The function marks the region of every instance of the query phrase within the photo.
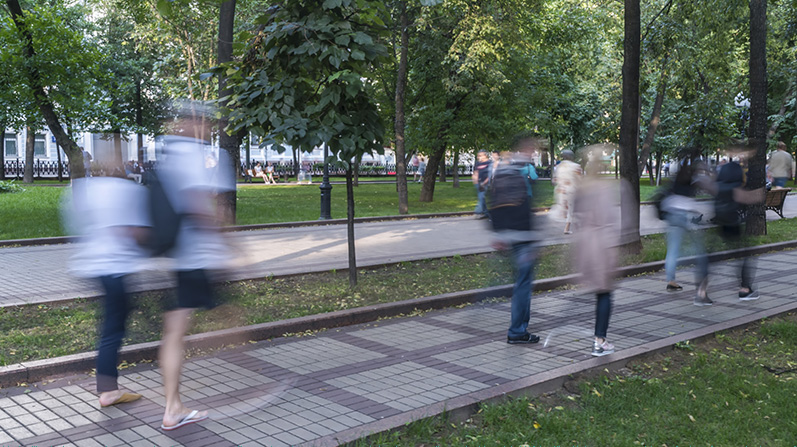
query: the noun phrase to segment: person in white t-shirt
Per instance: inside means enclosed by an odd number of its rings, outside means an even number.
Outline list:
[[[77,276],[98,279],[104,288],[104,316],[102,321],[96,366],[96,383],[100,406],[104,407],[138,400],[142,395],[121,390],[118,386],[118,352],[125,334],[126,320],[130,307],[125,282],[127,276],[140,270],[147,255],[140,244],[146,236],[150,222],[147,207],[147,194],[143,187],[128,179],[112,177],[74,178],[72,185],[71,204],[66,207],[68,222],[79,236],[78,250],[71,260],[69,269]]]

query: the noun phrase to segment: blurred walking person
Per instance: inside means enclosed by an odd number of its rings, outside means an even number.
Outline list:
[[[493,248],[510,253],[513,265],[515,280],[511,304],[511,320],[507,335],[507,344],[530,344],[539,342],[540,337],[528,331],[534,268],[538,253],[537,243],[540,238],[534,227],[529,182],[527,171],[530,159],[530,153],[537,145],[536,140],[532,138],[517,139],[513,147],[514,152],[501,153],[500,162],[494,169],[494,173],[490,183],[488,207],[491,225],[494,231]]]
[[[573,221],[573,214],[572,205],[573,197],[582,174],[581,166],[574,162],[575,154],[569,150],[564,150],[561,154],[562,161],[554,168],[552,180],[554,187],[555,203],[551,208],[549,212],[549,216],[556,221],[565,221],[564,234],[572,234],[571,226]]]
[[[99,405],[105,407],[134,401],[141,398],[140,394],[120,390],[118,386],[118,355],[126,330],[126,322],[130,309],[130,298],[125,286],[127,276],[141,270],[148,253],[141,246],[151,225],[147,208],[147,191],[130,179],[113,177],[94,177],[73,180],[71,201],[65,208],[67,225],[80,235],[76,253],[70,261],[70,271],[77,276],[98,279],[104,291],[103,307],[96,365],[96,388],[99,395]]]
[[[487,151],[479,151],[477,155],[477,161],[473,168],[472,180],[476,188],[478,201],[474,212],[478,217],[483,218],[487,217],[487,209],[485,197],[490,177],[491,162],[490,162]]]
[[[619,243],[619,211],[618,207],[619,191],[612,182],[599,178],[601,163],[597,154],[602,154],[601,145],[586,149],[587,154],[591,153],[585,169],[586,175],[574,194],[573,211],[577,233],[575,242],[574,259],[577,269],[582,275],[582,284],[596,296],[596,312],[594,337],[591,355],[602,356],[613,353],[616,347],[606,340],[612,308],[612,293],[615,287],[615,278],[617,266],[617,247]]]
[[[738,147],[729,148],[730,161],[721,168],[717,177],[715,205],[715,221],[719,227],[719,233],[729,249],[740,249],[746,245],[743,212],[743,206],[763,202],[765,195],[763,188],[752,190],[746,190],[744,171],[740,163],[733,159],[735,155],[739,161],[744,162],[753,154],[754,150]],[[738,292],[739,300],[744,301],[755,300],[760,297],[759,292],[753,289],[753,280],[755,268],[753,259],[745,256],[740,260],[740,287]]]
[[[180,378],[184,357],[184,336],[187,331],[192,313],[198,308],[212,309],[216,304],[212,284],[213,271],[223,269],[229,260],[229,253],[219,228],[221,213],[217,210],[216,195],[234,189],[234,175],[225,169],[229,164],[224,158],[227,152],[219,151],[220,160],[216,167],[207,167],[205,163],[205,153],[210,151],[210,134],[209,123],[213,112],[201,104],[185,104],[178,110],[180,116],[172,125],[171,134],[163,138],[163,153],[165,157],[157,173],[169,204],[179,218],[175,244],[167,254],[175,260],[177,278],[176,303],[163,317],[163,337],[159,354],[159,362],[162,374],[166,405],[161,428],[167,431],[207,419],[207,411],[191,410],[183,405],[179,392]]]
[[[708,276],[708,261],[702,232],[696,230],[696,222],[701,216],[695,197],[699,187],[706,189],[711,189],[711,179],[701,172],[701,161],[691,153],[682,160],[669,195],[662,200],[661,207],[666,215],[665,219],[668,224],[665,268],[667,284],[666,291],[679,291],[684,288],[675,281],[677,267],[685,234],[689,233],[692,250],[697,257],[696,282],[697,290],[694,302],[695,306],[709,306],[714,303],[707,296]]]

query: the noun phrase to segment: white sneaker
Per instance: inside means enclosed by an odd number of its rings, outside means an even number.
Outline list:
[[[599,344],[596,340],[593,344],[592,356],[602,356],[607,355],[613,353],[615,349],[614,345],[605,341]]]

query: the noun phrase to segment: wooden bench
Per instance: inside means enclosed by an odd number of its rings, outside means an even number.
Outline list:
[[[788,188],[778,188],[769,190],[766,194],[765,205],[765,210],[771,210],[775,212],[782,218],[784,218],[783,211],[783,207],[788,193],[792,190]]]

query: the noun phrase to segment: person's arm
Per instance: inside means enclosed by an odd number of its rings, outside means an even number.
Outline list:
[[[738,203],[746,205],[750,205],[764,202],[765,198],[765,188],[760,188],[753,190],[747,190],[741,187],[733,188],[733,200]]]

